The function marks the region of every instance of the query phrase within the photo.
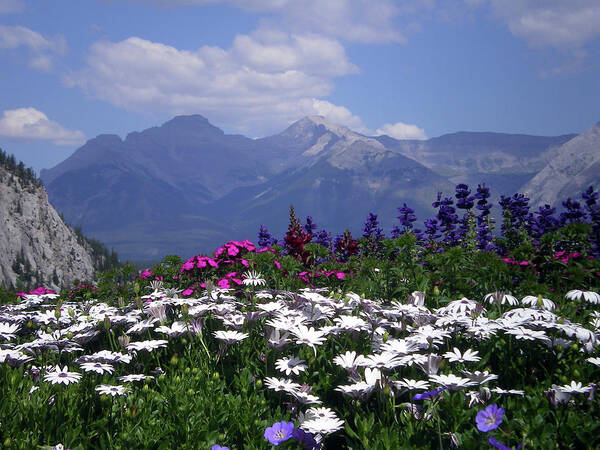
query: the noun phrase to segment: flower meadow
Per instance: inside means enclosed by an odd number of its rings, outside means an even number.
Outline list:
[[[171,254],[154,267],[138,272],[130,264],[101,274],[96,282],[79,283],[58,293],[40,286],[27,292],[0,292],[0,444],[5,448],[120,448],[261,449],[278,447],[298,449],[545,448],[597,448],[600,444],[600,407],[596,396],[600,379],[599,329],[600,325],[600,210],[592,187],[582,194],[582,203],[568,198],[561,214],[547,206],[531,214],[524,195],[500,198],[504,221],[498,228],[490,216],[489,192],[481,185],[473,195],[467,185],[459,185],[454,198],[438,196],[433,205],[439,213],[416,230],[414,212],[405,203],[399,210],[399,223],[386,238],[374,214],[368,214],[362,236],[355,238],[348,230],[334,238],[308,217],[303,225],[291,207],[288,232],[278,241],[262,226],[256,244],[248,240],[227,242],[211,255],[197,255],[185,260]]]

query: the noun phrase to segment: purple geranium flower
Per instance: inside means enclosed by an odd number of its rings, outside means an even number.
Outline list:
[[[431,391],[424,392],[413,396],[413,401],[430,399],[434,397],[440,393],[441,392],[447,389],[447,388],[448,387],[444,386],[435,389]]]
[[[299,428],[293,430],[292,437],[307,450],[313,450],[319,448],[319,444],[311,433],[309,433]]]
[[[503,444],[498,441],[493,437],[490,437],[488,441],[491,445],[501,450],[513,450],[511,447],[509,447]],[[515,450],[520,450],[523,444],[522,443],[517,446]]]
[[[290,422],[283,421],[274,423],[271,427],[266,428],[264,434],[265,439],[269,441],[272,445],[278,446],[282,442],[286,441],[291,438],[294,430],[294,424]]]
[[[488,432],[497,428],[502,422],[502,418],[504,414],[504,409],[497,406],[497,404],[492,404],[487,406],[484,410],[479,411],[476,417],[476,422],[478,430],[484,432]]]

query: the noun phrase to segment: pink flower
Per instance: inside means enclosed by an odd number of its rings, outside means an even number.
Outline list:
[[[189,296],[193,294],[194,290],[191,286],[190,288],[185,289],[182,293],[183,296]]]
[[[229,252],[227,252],[229,256],[236,256],[239,252],[239,251],[238,247],[234,246],[229,246],[228,251]]]
[[[152,271],[150,270],[144,270],[139,274],[138,278],[145,279],[145,280],[152,276]]]
[[[195,266],[195,265],[194,261],[190,259],[191,260],[189,260],[182,264],[180,271],[180,272],[192,270]]]
[[[241,259],[240,262],[244,267],[249,267],[249,264],[247,260],[243,259]]]
[[[223,278],[219,280],[217,284],[221,289],[230,289],[229,281],[227,278]]]
[[[526,266],[530,265],[530,262],[526,261],[523,261],[519,262],[519,265],[522,266]]]
[[[279,269],[281,269],[281,264],[276,260],[273,261],[273,262],[275,266]]]
[[[346,276],[346,274],[342,272],[336,272],[336,274],[335,274],[338,279],[340,279],[340,280],[345,278]]]

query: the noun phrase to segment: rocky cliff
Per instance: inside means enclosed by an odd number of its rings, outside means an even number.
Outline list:
[[[568,141],[559,148],[557,154],[548,163],[521,191],[530,197],[530,205],[537,206],[545,204],[555,205],[569,197],[576,197],[590,185],[597,187],[600,183],[600,121],[583,133]]]
[[[90,281],[94,275],[94,261],[90,246],[69,227],[65,223],[56,211],[48,202],[47,194],[42,184],[21,178],[0,165],[0,286],[19,288],[41,285],[58,290],[63,286],[70,286],[75,280]]]

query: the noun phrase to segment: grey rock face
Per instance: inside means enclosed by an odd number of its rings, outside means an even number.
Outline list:
[[[546,204],[555,205],[568,197],[577,196],[588,187],[592,185],[597,188],[600,183],[600,121],[584,133],[575,137],[561,146],[557,151],[555,156],[547,164],[532,180],[523,187],[522,191],[529,196],[530,202],[534,207]]]
[[[70,286],[75,280],[88,281],[94,277],[94,266],[90,248],[78,242],[77,236],[63,221],[55,209],[49,205],[46,191],[41,187],[31,185],[23,186],[21,180],[0,166],[0,285],[17,287],[19,277],[32,277],[28,281],[32,284],[43,285],[48,288],[59,289],[63,286]]]

